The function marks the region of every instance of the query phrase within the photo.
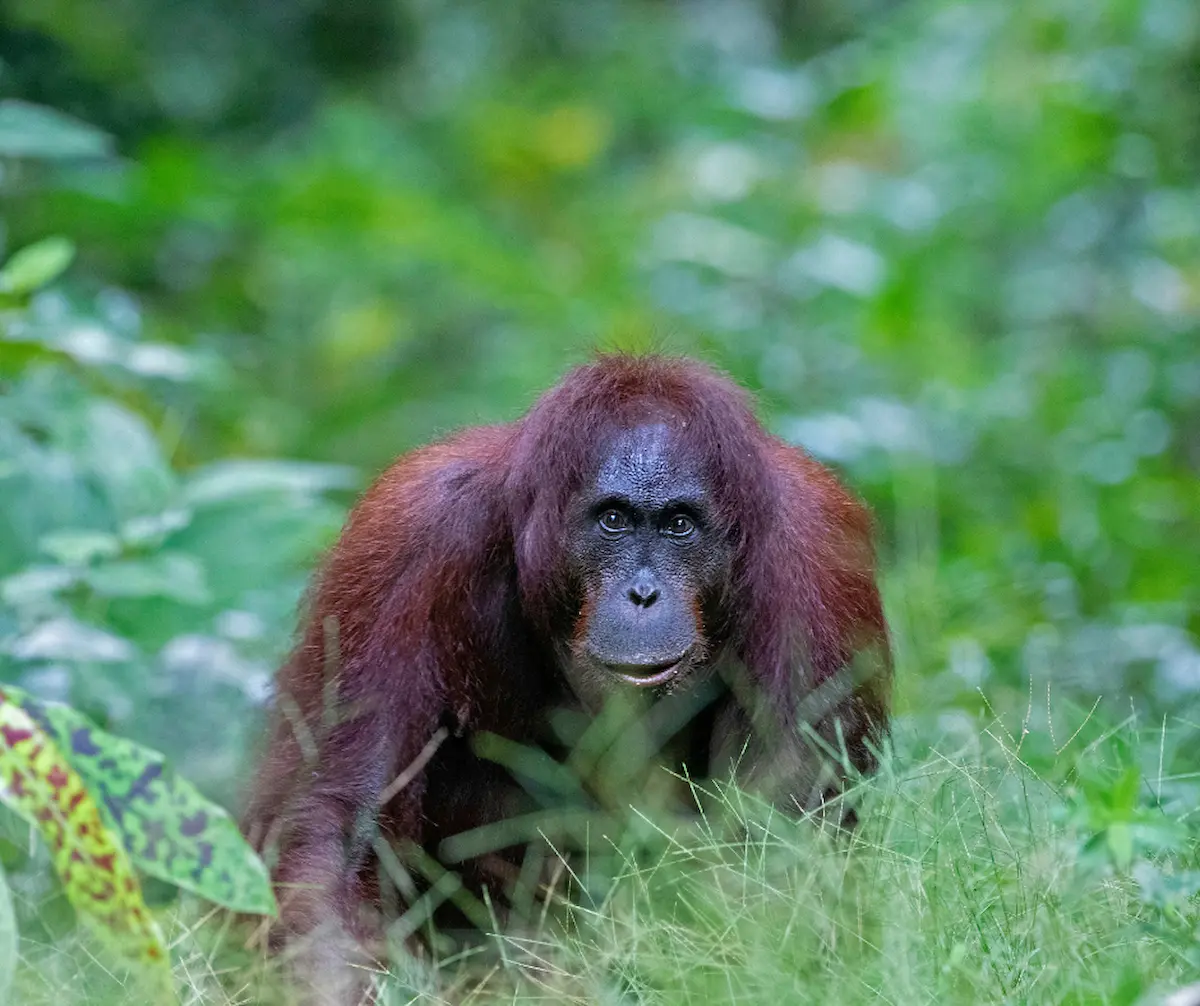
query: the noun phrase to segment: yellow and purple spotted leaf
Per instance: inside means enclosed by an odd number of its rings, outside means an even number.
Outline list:
[[[171,988],[170,962],[157,926],[143,900],[139,881],[117,833],[109,827],[83,780],[64,757],[53,737],[4,688],[0,688],[0,799],[37,827],[46,843],[65,893],[80,919],[118,953],[149,968],[163,992]]]
[[[267,871],[226,811],[203,797],[195,787],[170,769],[162,754],[96,728],[84,716],[67,706],[41,703],[18,689],[7,689],[20,707],[54,739],[122,837],[133,862],[142,871],[236,911],[274,916],[276,906]]]

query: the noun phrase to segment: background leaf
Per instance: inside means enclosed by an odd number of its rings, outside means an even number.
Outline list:
[[[69,266],[75,255],[73,242],[61,237],[48,237],[13,254],[0,270],[0,293],[15,294],[27,294],[57,279]]]
[[[103,157],[112,152],[112,139],[101,130],[80,120],[56,110],[22,101],[9,99],[0,102],[0,156],[53,160]]]

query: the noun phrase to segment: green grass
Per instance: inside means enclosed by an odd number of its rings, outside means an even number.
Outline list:
[[[999,731],[964,728],[965,718],[933,750],[890,758],[878,777],[859,787],[862,824],[850,837],[776,814],[731,790],[718,792],[714,815],[699,822],[657,822],[634,812],[611,836],[593,836],[593,855],[560,871],[555,895],[574,887],[576,897],[539,903],[480,946],[418,961],[400,954],[382,983],[384,1002],[654,1004],[761,1003],[765,1004],[950,1003],[1147,1004],[1200,974],[1197,842],[1185,803],[1157,799],[1177,781],[1166,775],[1139,780],[1137,756],[1157,757],[1150,739],[1139,745],[1128,726],[1083,740],[1036,771],[1023,761],[1016,743]],[[181,913],[170,923],[183,1003],[287,1002],[274,966],[239,949],[245,933],[215,918],[183,926]],[[13,1001],[31,1006],[131,1002],[133,993],[99,971],[75,943],[46,948],[29,944]]]

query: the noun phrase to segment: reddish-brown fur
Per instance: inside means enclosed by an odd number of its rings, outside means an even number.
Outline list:
[[[256,843],[277,849],[276,881],[285,886],[283,931],[302,934],[329,920],[352,928],[371,849],[354,838],[356,820],[373,817],[380,794],[444,726],[451,738],[381,812],[380,831],[433,848],[442,838],[507,812],[503,772],[470,756],[460,737],[484,729],[519,742],[532,742],[545,708],[571,699],[553,656],[554,641],[570,641],[586,612],[562,560],[567,507],[594,470],[610,432],[661,416],[674,417],[684,449],[700,461],[714,494],[717,523],[734,548],[733,574],[716,620],[704,620],[710,652],[730,656],[754,702],[717,718],[736,733],[767,717],[796,764],[820,760],[799,738],[802,716],[845,751],[859,770],[873,766],[870,742],[885,728],[889,688],[886,628],[875,577],[868,513],[821,464],[761,430],[738,387],[692,361],[614,356],[575,370],[512,425],[471,429],[402,457],[365,493],[314,584],[299,645],[278,674],[278,711],[245,821]],[[817,712],[804,706],[866,649],[875,653],[874,674],[824,694]],[[805,807],[811,795],[797,790],[780,798]],[[813,785],[815,767],[799,783]]]

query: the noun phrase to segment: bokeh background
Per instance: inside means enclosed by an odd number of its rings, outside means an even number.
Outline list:
[[[1200,8],[1193,0],[589,0],[585,3],[406,0],[108,0],[8,0],[0,24],[0,243],[6,256],[43,241],[9,268],[0,321],[0,677],[73,704],[112,729],[163,750],[210,795],[235,804],[273,667],[288,645],[304,578],[360,488],[398,452],[464,424],[509,420],[595,348],[690,352],[718,365],[752,390],[768,426],[837,468],[877,512],[902,719],[926,740],[997,721],[1028,735],[1023,757],[1048,761],[1087,717],[1150,731],[1160,799],[1197,803],[1200,694]]]

